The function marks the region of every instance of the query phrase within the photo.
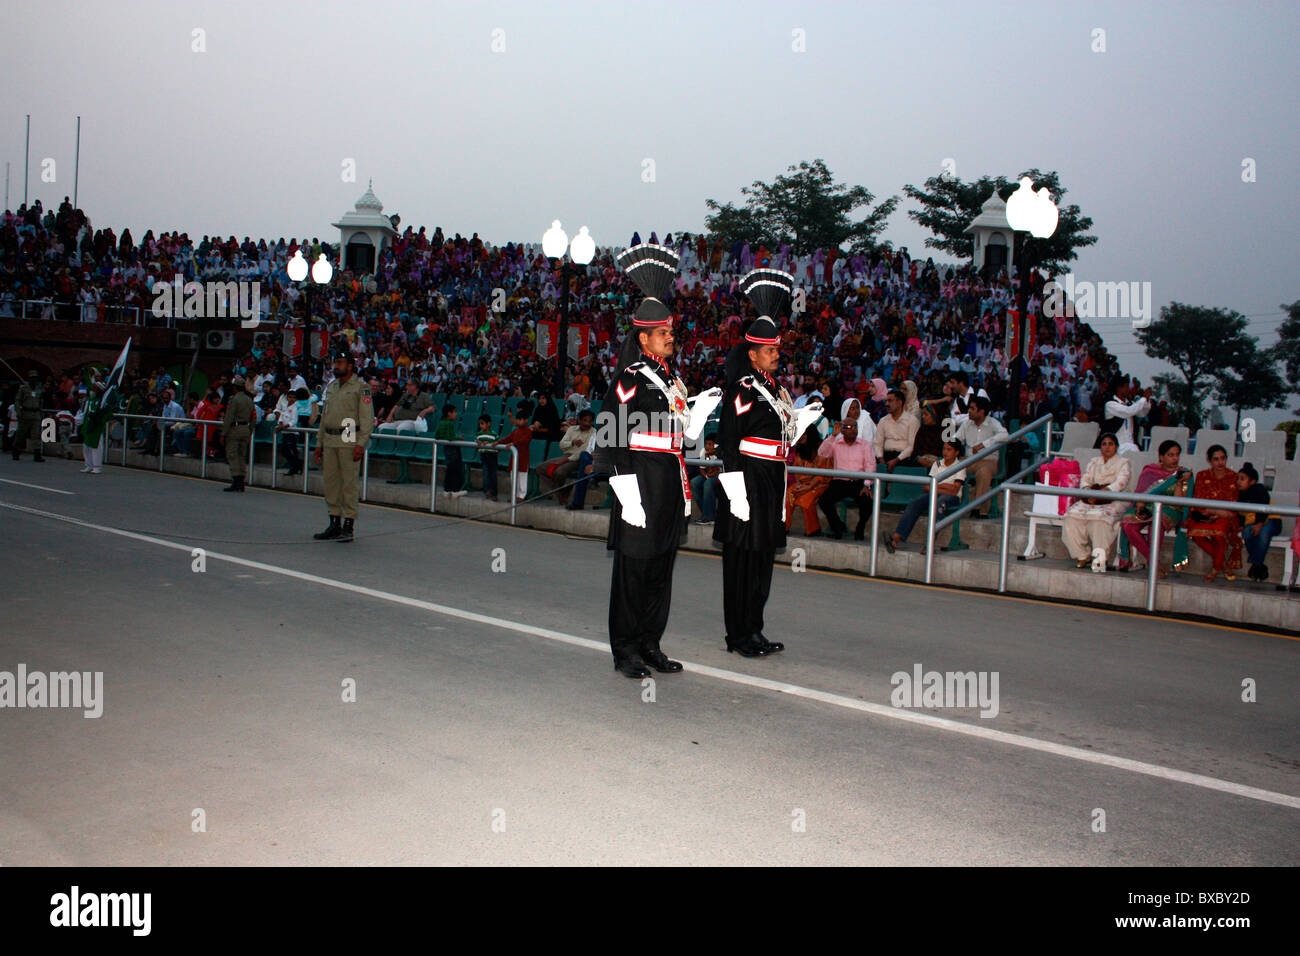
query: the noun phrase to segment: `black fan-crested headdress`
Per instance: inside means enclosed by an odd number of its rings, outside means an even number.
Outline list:
[[[671,323],[671,311],[667,306],[678,271],[680,260],[679,256],[669,248],[648,243],[643,243],[627,249],[617,257],[616,262],[637,285],[645,297],[634,314],[633,326],[651,328]]]
[[[792,275],[783,271],[769,268],[760,268],[749,271],[740,281],[741,290],[756,308],[760,320],[766,317],[774,328],[778,326],[780,321],[790,314],[794,279]],[[759,332],[751,328],[751,332]],[[764,342],[760,344],[774,344]]]

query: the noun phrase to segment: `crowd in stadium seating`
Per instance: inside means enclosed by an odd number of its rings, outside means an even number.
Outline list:
[[[51,300],[53,317],[107,319],[123,306],[149,318],[156,281],[259,281],[267,333],[253,350],[232,363],[258,374],[328,376],[305,338],[293,342],[307,354],[285,355],[282,330],[302,328],[308,312],[360,360],[363,377],[397,385],[414,376],[428,392],[514,395],[551,392],[555,363],[537,357],[534,319],[555,317],[562,275],[535,245],[488,245],[482,239],[408,227],[381,253],[374,281],[342,271],[324,288],[289,281],[285,264],[300,248],[309,262],[330,248],[317,241],[203,237],[197,243],[182,233],[145,234],[137,243],[128,231],[98,230],[65,200],[56,212],[42,211],[39,202],[0,219],[0,316],[11,315],[21,300]],[[785,381],[797,393],[819,392],[832,409],[851,396],[870,404],[873,417],[884,406],[880,388],[912,381],[922,398],[940,398],[946,372],[959,369],[988,394],[998,415],[1007,404],[1003,355],[1005,311],[1016,295],[1013,280],[911,258],[906,248],[847,256],[830,249],[799,256],[786,244],[770,250],[680,233],[662,237],[683,259],[673,306],[679,314],[677,370],[692,389],[717,383],[726,349],[737,339],[750,312],[737,286],[738,276],[760,264],[792,271],[805,299],[785,334]],[[1017,404],[1021,415],[1052,411],[1060,421],[1095,412],[1121,376],[1116,362],[1089,326],[1074,318],[1042,319]],[[603,396],[633,289],[612,262],[616,249],[603,247],[582,275],[571,279],[572,322],[588,329],[585,357],[571,364],[565,389],[594,399]],[[1148,417],[1153,424],[1169,423],[1159,404]],[[491,312],[499,288],[501,312]]]

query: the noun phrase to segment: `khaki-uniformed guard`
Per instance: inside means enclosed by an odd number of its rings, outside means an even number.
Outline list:
[[[329,528],[313,536],[319,540],[352,541],[357,512],[359,467],[374,424],[374,411],[370,388],[355,377],[351,354],[339,350],[334,357],[335,378],[324,393],[314,460],[323,464],[324,491],[330,517]]]
[[[255,415],[254,404],[244,376],[236,375],[230,382],[236,390],[228,403],[223,422],[223,435],[232,484],[222,490],[228,492],[244,492],[250,441]]]
[[[34,462],[43,462],[43,445],[41,433],[41,415],[43,396],[39,373],[33,370],[28,373],[28,381],[20,387],[15,402],[17,410],[17,426],[12,445],[12,459],[18,461],[28,441],[33,442]]]

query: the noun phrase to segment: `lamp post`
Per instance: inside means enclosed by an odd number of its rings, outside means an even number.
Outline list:
[[[309,269],[313,283],[305,286],[304,301],[306,314],[305,323],[306,339],[304,343],[306,354],[310,356],[310,336],[313,324],[312,313],[312,301],[316,286],[328,285],[335,271],[323,252]],[[286,268],[289,279],[293,282],[298,283],[305,281],[308,274],[308,265],[299,247],[288,262]],[[326,350],[324,341],[321,350]],[[328,365],[328,357],[325,360]]]
[[[588,232],[588,227],[583,226],[571,242],[562,228],[559,220],[555,220],[542,237],[543,252],[561,271],[562,284],[557,349],[556,394],[563,398],[565,394],[570,287],[570,263],[561,261],[567,249],[573,265],[585,267],[594,259],[595,244]]]
[[[1019,411],[1019,395],[1022,362],[1027,364],[1031,344],[1028,334],[1029,324],[1027,315],[1029,292],[1031,238],[1046,239],[1054,233],[1059,219],[1059,212],[1046,188],[1035,191],[1030,177],[1020,177],[1018,188],[1006,202],[1006,213],[1008,224],[1017,236],[1023,234],[1017,261],[1018,276],[1017,305],[1020,327],[1016,332],[1019,354],[1009,360],[1009,384],[1006,408],[1008,428]]]

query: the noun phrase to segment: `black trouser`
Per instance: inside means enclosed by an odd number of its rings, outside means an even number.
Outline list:
[[[283,432],[280,436],[280,450],[289,466],[288,472],[301,472],[302,460],[298,450],[298,437],[296,433],[290,432]]]
[[[456,446],[447,447],[446,456],[446,463],[444,477],[444,491],[453,492],[461,490],[464,483],[464,468],[461,448]]]
[[[770,594],[775,554],[774,550],[753,550],[730,544],[723,545],[724,618],[729,642],[736,643],[762,631],[764,624],[764,608]]]
[[[870,493],[862,495],[864,480],[832,479],[819,500],[819,506],[826,517],[832,532],[843,535],[847,527],[839,516],[835,506],[839,501],[848,499],[856,502],[859,510],[859,518],[855,533],[860,533],[864,531],[870,507]]]
[[[609,628],[611,648],[616,663],[639,658],[646,653],[658,651],[670,611],[673,569],[677,552],[675,548],[651,559],[628,557],[618,550],[614,552],[609,614]]]

